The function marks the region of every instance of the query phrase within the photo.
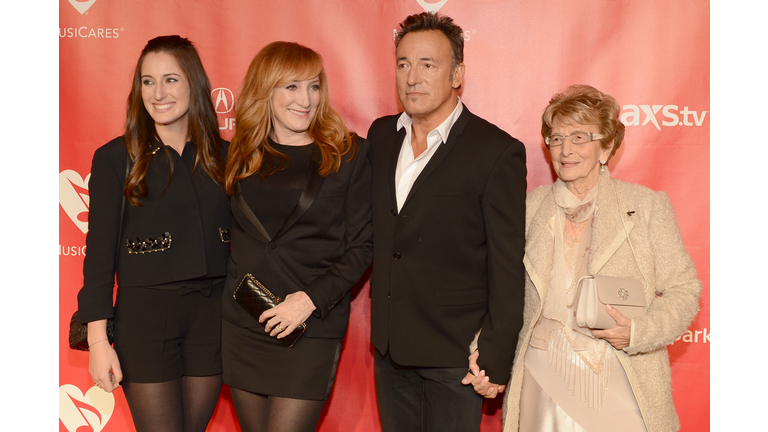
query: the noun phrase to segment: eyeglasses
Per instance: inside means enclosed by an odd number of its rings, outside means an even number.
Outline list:
[[[563,145],[566,138],[570,138],[571,142],[576,145],[586,144],[585,143],[604,138],[603,134],[599,134],[581,131],[576,131],[569,135],[555,134],[549,136],[545,138],[545,142],[548,147],[558,147]]]

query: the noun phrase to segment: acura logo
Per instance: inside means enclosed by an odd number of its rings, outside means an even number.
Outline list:
[[[69,2],[79,13],[83,14],[94,4],[96,0],[88,0],[84,1],[74,0],[69,0]]]
[[[234,96],[231,90],[224,88],[217,88],[212,91],[212,99],[215,107],[216,113],[221,114],[229,113],[234,107]]]
[[[443,0],[436,2],[428,2],[424,0],[417,0],[418,3],[423,7],[426,12],[434,13],[438,12],[440,8],[446,4],[448,0]]]

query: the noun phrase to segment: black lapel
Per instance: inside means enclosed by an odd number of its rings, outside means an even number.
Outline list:
[[[322,160],[322,155],[317,145],[313,145],[309,171],[307,185],[301,195],[297,204],[274,238],[278,238],[292,226],[309,208],[317,196],[320,190],[325,178],[319,174],[320,161]]]
[[[400,150],[401,151],[406,133],[405,126],[395,133],[390,150],[390,157],[388,170],[389,172],[389,186],[392,209],[396,211],[398,207],[397,205],[395,177]]]
[[[406,199],[403,204],[403,209],[420,187],[441,162],[450,152],[457,142],[457,138],[461,135],[470,118],[471,114],[464,105],[462,113],[452,127],[447,141],[441,144],[417,178],[411,188]]]
[[[266,242],[270,242],[272,240],[268,233],[242,197],[241,195],[240,182],[235,182],[233,194],[231,199],[232,205],[244,215],[250,224],[240,225],[253,236],[254,232],[247,228],[252,225],[264,238]]]

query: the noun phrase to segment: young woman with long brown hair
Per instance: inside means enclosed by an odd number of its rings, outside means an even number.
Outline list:
[[[229,250],[228,243],[231,215],[222,183],[226,143],[220,139],[215,111],[210,97],[211,86],[194,45],[180,36],[164,36],[149,40],[137,62],[128,103],[125,133],[95,151],[89,184],[90,196],[89,231],[86,239],[87,253],[84,263],[84,285],[78,295],[79,321],[88,324],[89,371],[96,385],[109,393],[122,384],[137,431],[205,431],[214,409],[222,386],[220,301]],[[107,319],[115,317],[114,350],[107,339]],[[113,295],[115,276],[119,287],[113,308]]]

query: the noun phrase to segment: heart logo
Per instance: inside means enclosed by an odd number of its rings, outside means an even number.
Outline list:
[[[78,387],[70,384],[60,385],[59,394],[59,404],[60,420],[69,432],[77,432],[78,428],[85,426],[90,426],[93,432],[100,432],[104,428],[111,416],[114,410],[115,400],[113,395],[100,389],[95,386],[91,387],[84,395]]]
[[[438,12],[440,8],[446,4],[448,0],[442,0],[438,2],[432,3],[430,3],[424,0],[417,0],[418,3],[423,7],[426,12],[434,13]],[[74,0],[70,0],[71,3]]]
[[[90,178],[90,173],[83,179],[77,171],[70,170],[66,170],[61,172],[59,176],[60,190],[60,204],[74,224],[85,234],[88,230],[88,224],[87,219],[89,207],[88,183]]]
[[[79,1],[77,0],[69,0],[69,2],[75,9],[79,11],[79,13],[83,14],[94,4],[96,0]]]

